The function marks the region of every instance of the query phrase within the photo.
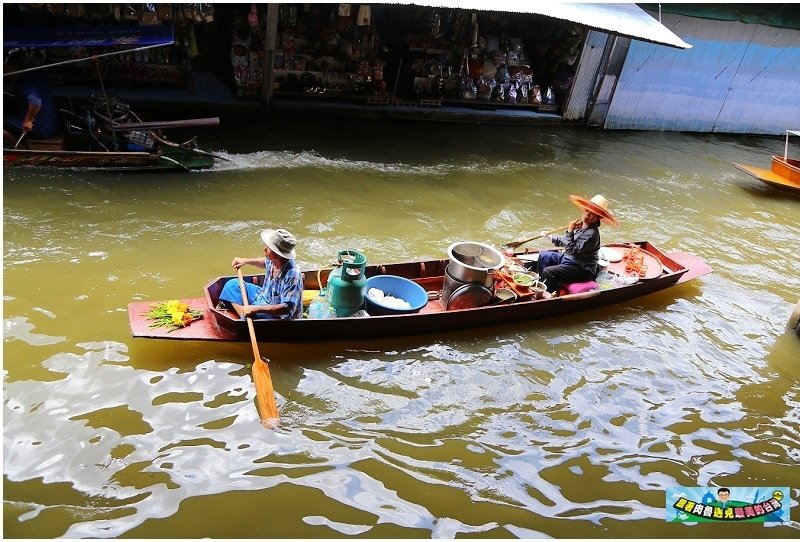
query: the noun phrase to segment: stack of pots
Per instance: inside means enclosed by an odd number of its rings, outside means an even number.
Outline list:
[[[445,310],[451,310],[457,308],[470,308],[488,305],[492,301],[494,280],[494,272],[503,266],[505,258],[497,249],[488,245],[476,242],[462,241],[453,244],[448,247],[449,262],[445,270],[445,278],[440,302]]]

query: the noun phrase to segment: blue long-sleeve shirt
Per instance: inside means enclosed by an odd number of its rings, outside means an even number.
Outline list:
[[[14,93],[22,101],[21,108],[16,114],[19,125],[14,127],[19,129],[25,116],[29,104],[40,108],[33,122],[32,136],[40,138],[47,138],[55,136],[60,129],[58,111],[46,80],[42,77],[34,73],[25,73],[13,77]],[[6,120],[4,116],[4,125]]]
[[[555,236],[551,237],[552,243],[557,246],[565,247],[565,253],[564,260],[573,262],[580,266],[587,271],[595,276],[599,271],[599,250],[601,245],[599,229],[597,223],[584,228],[578,229],[572,232],[567,232],[562,236]]]

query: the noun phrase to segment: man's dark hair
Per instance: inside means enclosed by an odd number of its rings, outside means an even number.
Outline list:
[[[730,489],[726,487],[721,487],[723,488],[719,488],[717,492],[718,495],[724,492],[730,494]]]

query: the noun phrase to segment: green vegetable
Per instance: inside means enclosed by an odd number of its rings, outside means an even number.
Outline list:
[[[531,286],[534,282],[534,278],[527,274],[522,273],[518,273],[512,276],[515,283],[521,286]]]

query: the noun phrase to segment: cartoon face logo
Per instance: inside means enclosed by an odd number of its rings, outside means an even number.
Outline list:
[[[783,492],[779,490],[777,490],[773,492],[772,497],[777,500],[780,501],[783,499]]]
[[[720,502],[725,503],[729,500],[730,496],[730,490],[727,488],[720,488],[717,492],[718,498]]]

